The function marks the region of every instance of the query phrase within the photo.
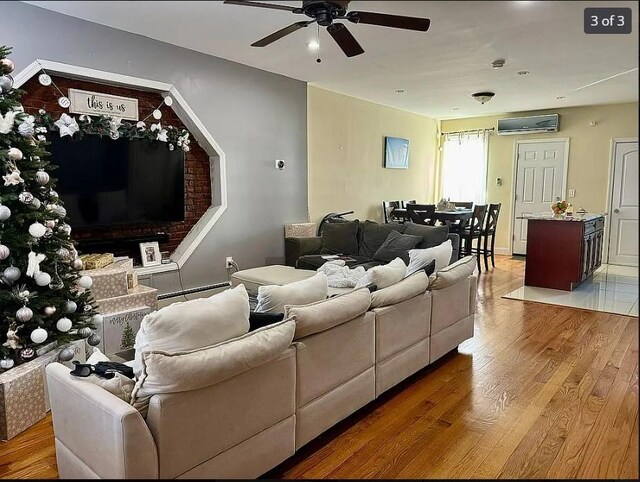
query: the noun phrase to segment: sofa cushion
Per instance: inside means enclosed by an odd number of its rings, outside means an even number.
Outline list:
[[[406,265],[401,258],[396,258],[388,264],[374,267],[368,270],[365,275],[360,279],[356,285],[356,288],[373,284],[377,286],[377,289],[385,288],[394,284],[402,280],[406,275]]]
[[[287,305],[285,308],[285,318],[293,317],[296,323],[295,340],[309,335],[327,330],[335,326],[349,321],[366,312],[369,308],[371,301],[371,296],[369,290],[365,288],[361,288],[321,301],[302,306],[293,306]]]
[[[142,354],[147,351],[160,351],[168,353],[183,352],[217,344],[223,341],[246,334],[249,330],[249,296],[243,284],[207,298],[201,298],[183,302],[177,302],[145,316],[136,337],[134,346],[135,350],[134,373],[138,376],[141,372]]]
[[[429,285],[429,279],[425,272],[421,270],[395,284],[382,289],[379,289],[372,293],[371,298],[371,308],[376,308],[396,304],[414,297],[426,291]]]
[[[216,384],[275,359],[290,346],[295,330],[295,321],[286,320],[279,323],[265,327],[215,345],[185,352],[167,353],[160,350],[145,352],[142,357],[142,370],[133,390],[131,404],[145,415],[150,397],[156,394],[183,392],[198,389]]]
[[[399,232],[392,230],[388,235],[385,241],[376,252],[372,258],[377,261],[389,262],[398,257],[408,262],[408,257],[407,252],[415,247],[422,242],[422,238],[423,237],[405,234],[400,234]]]
[[[322,257],[322,255],[305,255],[298,258],[297,262],[297,266],[298,270],[314,270],[314,272],[321,266],[325,264],[329,260]],[[346,264],[351,267],[354,267],[370,261],[371,259],[363,256],[353,255],[348,256],[352,258],[356,261],[354,262],[350,261]]]
[[[435,260],[435,270],[442,269],[449,265],[453,250],[451,240],[447,240],[438,246],[424,249],[414,249],[409,251],[409,262],[407,270],[407,275],[411,275],[417,271],[425,268],[430,262]]]
[[[231,275],[231,282],[234,287],[243,283],[247,291],[251,295],[257,296],[259,286],[270,285],[284,285],[309,278],[316,274],[315,269],[313,271],[309,270],[297,269],[291,266],[271,265],[238,271]]]
[[[265,313],[283,313],[285,304],[306,304],[325,299],[327,298],[328,288],[327,276],[323,273],[316,273],[315,275],[307,279],[282,286],[274,285],[261,286],[258,288],[257,305],[255,311]]]
[[[131,394],[135,384],[134,380],[129,378],[121,373],[115,371],[114,377],[109,379],[103,378],[95,374],[91,374],[87,377],[77,377],[78,380],[90,382],[100,387],[124,401],[129,403],[131,399]],[[95,365],[99,362],[107,362],[112,361],[98,348],[94,346],[93,352],[87,360],[87,364]]]
[[[437,270],[431,277],[431,284],[430,289],[435,290],[443,289],[453,285],[465,279],[473,274],[476,266],[476,259],[472,256],[467,256],[440,270]]]
[[[321,236],[322,240],[321,254],[339,254],[358,255],[358,238],[359,220],[352,221],[336,222],[325,223],[322,228]]]
[[[385,241],[391,231],[403,232],[405,226],[391,223],[387,224],[382,224],[372,221],[366,220],[360,225],[359,255],[364,256],[370,259],[373,259],[376,252]]]
[[[419,249],[424,249],[437,246],[446,241],[449,231],[448,226],[428,226],[411,223],[407,223],[403,232],[405,234],[420,236],[422,237],[422,242],[416,247]]]

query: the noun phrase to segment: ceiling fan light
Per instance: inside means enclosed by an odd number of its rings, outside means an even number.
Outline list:
[[[482,104],[483,104],[491,100],[495,95],[495,93],[491,92],[478,92],[471,95],[476,100]]]

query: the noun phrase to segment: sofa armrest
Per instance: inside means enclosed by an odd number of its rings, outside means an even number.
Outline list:
[[[295,267],[297,259],[302,256],[307,255],[319,254],[322,246],[321,237],[305,237],[301,238],[285,238],[285,265]]]
[[[451,258],[449,264],[453,264],[455,262],[459,260],[459,245],[460,239],[458,234],[456,233],[449,233],[447,239],[451,240],[453,250]]]
[[[80,475],[93,473],[101,478],[158,478],[158,460],[155,442],[141,414],[134,408],[124,401],[100,387],[86,380],[76,379],[69,375],[70,369],[59,363],[53,363],[45,367],[56,442],[59,474],[61,478],[76,478]]]

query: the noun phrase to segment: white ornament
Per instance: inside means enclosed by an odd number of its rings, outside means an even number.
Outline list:
[[[0,244],[0,261],[4,260],[8,258],[10,254],[10,250],[9,249],[6,245]]]
[[[58,228],[59,231],[67,235],[67,236],[71,234],[71,228],[68,224],[64,223],[65,224],[61,224]]]
[[[4,359],[0,360],[0,369],[7,370],[11,369],[14,365],[14,360],[9,358]]]
[[[66,260],[69,258],[70,254],[69,250],[67,248],[61,247],[56,251],[56,255],[62,260]]]
[[[141,121],[140,121],[136,123],[136,128],[142,130],[143,130],[147,127],[146,126],[145,122]]]
[[[75,301],[68,300],[65,304],[65,306],[64,308],[66,313],[69,314],[76,312],[77,308],[77,303],[73,302]]]
[[[38,80],[40,84],[44,86],[48,86],[51,85],[52,81],[51,77],[45,73],[43,73],[39,75]]]
[[[4,116],[0,112],[0,134],[8,134],[12,130],[17,112],[9,111]]]
[[[19,170],[15,169],[10,173],[9,173],[3,176],[4,184],[5,186],[16,185],[24,182],[25,181],[21,178],[21,174]]]
[[[9,158],[14,161],[19,161],[23,159],[23,154],[21,150],[17,148],[13,147],[9,149],[7,153]]]
[[[55,198],[60,198],[56,190],[50,189],[49,193],[50,197]]]
[[[83,263],[81,259],[79,258],[75,258],[72,263],[72,267],[78,271],[83,269]]]
[[[58,356],[60,361],[64,362],[69,361],[70,361],[74,358],[75,354],[74,350],[68,347],[61,350]]]
[[[7,71],[7,73],[11,73],[15,69],[15,65],[11,59],[7,58],[2,58],[4,59],[0,59],[0,66],[4,67],[5,71]]]
[[[173,99],[169,96],[168,95],[164,97],[164,101],[165,105],[170,106],[173,104]]]
[[[34,330],[31,333],[30,337],[33,343],[40,344],[44,342],[47,339],[48,335],[47,331],[42,328],[38,328]]]
[[[50,176],[49,175],[46,171],[42,170],[38,170],[35,175],[35,179],[38,184],[42,186],[46,185],[50,180]]]
[[[29,308],[25,306],[24,306],[16,311],[16,319],[17,319],[22,322],[27,322],[32,319],[33,315],[33,311]]]
[[[46,231],[46,227],[42,224],[38,222],[34,222],[36,223],[31,224],[29,228],[28,229],[29,234],[35,238],[39,238],[43,236],[44,235]]]
[[[152,115],[154,118],[154,119],[158,120],[162,118],[162,114],[160,110],[156,109],[155,109],[152,114]]]
[[[99,314],[96,314],[92,316],[91,320],[94,325],[101,325],[103,322],[103,316]]]
[[[69,136],[73,137],[73,134],[79,131],[79,127],[75,119],[67,114],[63,113],[58,121],[53,124],[59,128],[60,137]]]
[[[39,274],[35,276],[35,282],[38,286],[45,287],[43,286],[48,286],[51,281],[51,277],[48,273],[44,272],[40,272]]]
[[[13,266],[9,266],[3,271],[3,275],[8,281],[12,282],[16,281],[20,278],[21,274],[21,271],[17,268]]]
[[[64,332],[68,332],[72,327],[72,322],[69,318],[63,317],[58,320],[56,324],[56,329],[59,331]]]
[[[13,86],[13,77],[10,75],[1,75],[0,78],[0,93],[5,92],[7,92],[11,90]]]
[[[40,208],[42,204],[40,200],[39,199],[34,197],[34,198],[30,204],[29,207],[35,210],[39,209]]]
[[[44,224],[47,228],[51,228],[52,230],[55,226],[55,220],[45,220]]]
[[[21,124],[19,124],[18,129],[19,134],[23,136],[23,137],[27,137],[32,136],[35,132],[35,117],[30,115],[25,118]]]
[[[58,99],[58,104],[63,108],[68,108],[71,104],[70,99],[65,96],[63,96]]]
[[[55,307],[49,306],[44,308],[44,314],[47,316],[52,316],[57,311]]]
[[[46,259],[46,256],[43,254],[37,254],[31,250],[28,256],[28,265],[26,273],[27,276],[35,278],[40,272],[40,263]]]
[[[34,199],[34,195],[27,191],[23,191],[23,192],[19,194],[18,198],[22,203],[27,204],[31,204],[31,203]]]
[[[88,289],[92,287],[93,281],[91,277],[86,275],[84,275],[80,277],[78,281],[78,285],[83,288]]]
[[[0,222],[3,222],[9,219],[11,215],[11,211],[8,207],[1,204],[0,205]]]

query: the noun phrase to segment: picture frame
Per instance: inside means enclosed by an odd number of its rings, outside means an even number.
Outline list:
[[[385,143],[384,167],[392,169],[408,169],[409,157],[409,140],[407,139],[385,136]]]
[[[153,241],[155,242],[139,243],[140,248],[141,258],[143,267],[157,266],[161,264],[161,256],[158,241]]]

